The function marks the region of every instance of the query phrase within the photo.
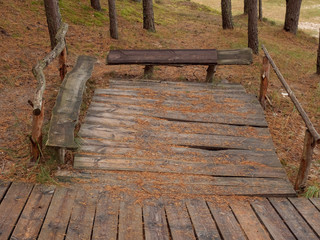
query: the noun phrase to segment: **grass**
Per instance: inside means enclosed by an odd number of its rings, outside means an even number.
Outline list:
[[[307,198],[319,198],[320,196],[320,189],[318,185],[312,185],[308,187],[307,188],[307,189],[304,195]]]

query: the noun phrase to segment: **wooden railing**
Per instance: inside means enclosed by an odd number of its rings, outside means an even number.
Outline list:
[[[37,90],[34,98],[34,102],[28,101],[33,108],[33,114],[32,133],[30,138],[31,144],[31,162],[35,162],[41,157],[42,151],[42,130],[44,115],[44,104],[43,95],[45,90],[46,84],[45,77],[43,71],[58,55],[59,57],[59,69],[61,80],[63,80],[66,73],[66,46],[65,37],[68,30],[68,24],[62,23],[56,35],[56,46],[46,57],[39,61],[37,63],[33,68],[32,71],[34,75],[38,82]]]
[[[297,99],[295,95],[285,80],[278,68],[275,64],[264,45],[261,46],[265,54],[263,58],[263,65],[261,77],[260,93],[259,100],[263,108],[267,107],[266,106],[267,94],[268,80],[269,82],[270,63],[275,72],[286,91],[291,99],[306,125],[306,129],[304,141],[303,153],[301,159],[298,175],[296,179],[295,186],[295,190],[301,190],[305,188],[306,183],[309,173],[311,165],[313,152],[316,144],[320,144],[320,136],[314,127],[305,111]]]

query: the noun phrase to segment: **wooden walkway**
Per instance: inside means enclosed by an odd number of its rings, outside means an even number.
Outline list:
[[[115,196],[109,191],[72,186],[68,188],[20,183],[0,182],[0,239],[38,239],[42,240],[59,239],[96,239],[143,240],[171,239],[176,240],[201,239],[254,239],[304,239],[309,240],[320,238],[320,199],[290,198],[216,197],[183,199],[149,198],[139,200],[124,194]]]
[[[93,175],[99,179],[103,178],[105,184],[121,187],[129,185],[139,190],[143,188],[152,193],[157,192],[176,194],[183,193],[203,195],[291,196],[296,195],[277,157],[263,112],[255,96],[247,94],[242,86],[238,84],[222,83],[216,86],[205,83],[146,81],[112,80],[109,89],[97,89],[94,96],[79,134],[82,140],[81,147],[74,160],[74,168],[85,170],[78,177]],[[103,172],[88,172],[87,170],[103,170]],[[71,174],[65,173],[65,177]]]

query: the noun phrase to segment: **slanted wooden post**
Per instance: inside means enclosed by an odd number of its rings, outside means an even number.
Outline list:
[[[316,144],[314,139],[312,135],[308,129],[307,129],[305,133],[304,145],[303,150],[303,154],[301,160],[300,166],[297,178],[296,179],[295,186],[295,190],[303,190],[305,187],[308,176],[310,170],[312,159],[313,151]]]
[[[208,82],[212,82],[213,80],[214,75],[216,71],[216,65],[209,65],[207,69],[207,73],[206,80]]]
[[[144,72],[144,77],[147,78],[151,78],[153,74],[154,66],[152,65],[145,65]]]
[[[261,73],[261,77],[260,90],[259,100],[264,110],[266,107],[266,99],[268,84],[269,80],[270,68],[270,63],[267,57],[265,55],[263,58],[263,65]]]
[[[66,48],[64,48],[64,49],[61,53],[59,57],[59,67],[60,77],[63,82],[63,80],[67,72],[67,68],[66,64],[67,54]]]
[[[39,115],[33,113],[32,132],[30,138],[31,159],[30,163],[31,162],[33,164],[37,162],[37,161],[41,159],[42,152],[42,129],[44,117],[44,100],[42,100],[41,110]],[[31,105],[32,106],[33,106],[32,102]]]

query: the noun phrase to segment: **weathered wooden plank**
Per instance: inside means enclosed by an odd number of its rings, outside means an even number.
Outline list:
[[[304,220],[291,203],[285,198],[270,198],[269,200],[278,213],[284,221],[291,231],[296,237],[298,239],[312,240],[313,239],[319,239],[313,231],[309,226]]]
[[[71,217],[69,222],[68,229],[66,235],[66,239],[90,239],[91,237],[95,213],[97,196],[97,192],[92,190],[80,189],[77,194],[72,209]]]
[[[161,204],[157,203],[153,204],[155,205],[144,205],[143,208],[144,225],[145,237],[146,240],[169,240],[170,238],[164,208]]]
[[[174,160],[186,162],[196,162],[220,164],[243,165],[249,165],[265,167],[266,166],[280,168],[282,167],[276,155],[272,152],[257,152],[246,150],[224,150],[214,151],[174,146],[167,146],[161,150],[156,150],[148,145],[138,146],[133,142],[122,143],[120,142],[104,140],[98,140],[82,139],[81,147],[78,151],[78,155],[90,155],[105,156],[114,159],[126,157],[132,159],[146,159],[146,155],[150,157],[154,160]]]
[[[183,240],[196,239],[192,224],[185,206],[184,203],[177,203],[173,204],[166,204],[165,209],[172,238],[172,239],[179,240]]]
[[[146,65],[151,64],[162,65],[166,65],[175,64],[173,65],[181,64],[185,65],[192,64],[201,65],[216,64],[218,59],[217,58],[217,50],[213,49],[173,49],[167,50],[163,49],[153,50],[110,50],[106,62],[108,65],[129,64],[139,64]]]
[[[320,212],[308,199],[304,198],[289,198],[290,201],[298,211],[303,217],[305,220],[312,228],[316,233],[319,238],[320,238]]]
[[[230,206],[233,212],[246,235],[250,240],[264,240],[271,239],[268,233],[262,225],[252,209],[249,203],[245,201],[237,200],[235,200],[231,202]]]
[[[1,181],[0,182],[0,204],[3,199],[5,195],[5,194],[10,186],[11,184],[11,182]]]
[[[253,61],[252,56],[252,50],[249,48],[244,48],[244,49],[224,50],[219,50],[217,51],[218,59],[218,65],[248,65],[252,64]]]
[[[134,239],[138,240],[143,239],[143,232],[142,213],[142,209],[140,205],[134,203],[132,199],[126,199],[125,201],[121,201],[120,205],[119,222],[119,229],[118,238],[119,240]]]
[[[186,205],[196,234],[198,240],[206,240],[221,239],[215,223],[206,204],[207,203],[203,200],[190,200],[186,202]]]
[[[47,144],[49,146],[57,147],[76,148],[77,146],[74,141],[74,128],[78,120],[78,117],[82,101],[82,97],[85,86],[86,81],[90,78],[93,68],[96,59],[91,57],[85,56],[80,56],[77,60],[76,64],[72,71],[68,73],[66,77],[62,83],[55,105],[53,109],[50,125],[49,134]]]
[[[119,205],[119,200],[111,197],[109,195],[106,191],[100,195],[96,210],[96,214],[94,223],[93,234],[92,239],[109,240],[115,240],[117,239],[118,227]]]
[[[10,187],[0,205],[0,235],[1,239],[8,239],[11,234],[28,198],[33,186],[32,184],[25,183],[21,183],[13,182]]]
[[[223,203],[211,202],[207,202],[210,210],[213,216],[221,234],[224,240],[225,239],[238,239],[238,240],[242,239],[246,239],[246,237],[237,221],[228,205]]]
[[[39,240],[58,239],[64,239],[69,222],[70,217],[75,196],[75,192],[71,189],[65,188],[57,188],[54,194],[44,222],[42,227],[38,238]]]
[[[251,205],[262,223],[263,223],[265,227],[273,239],[286,240],[292,239],[296,239],[287,227],[275,210],[268,201],[269,200],[264,199],[261,199],[257,200],[252,200]]]
[[[309,198],[309,199],[316,207],[320,212],[320,198]]]
[[[21,215],[12,235],[10,239],[36,239],[41,228],[44,219],[46,214],[54,192],[55,186],[36,185],[33,190],[25,207]]]
[[[228,176],[255,177],[278,178],[282,179],[286,185],[290,184],[284,180],[286,174],[282,168],[269,167],[265,165],[258,165],[255,163],[248,163],[241,165],[237,165],[218,163],[217,164],[213,163],[193,162],[173,160],[163,159],[143,159],[117,158],[113,159],[106,156],[84,155],[76,155],[74,161],[74,168],[83,169],[99,169],[110,170],[133,171],[138,171],[145,172],[143,171],[154,172],[181,173],[201,175],[220,176]]]

